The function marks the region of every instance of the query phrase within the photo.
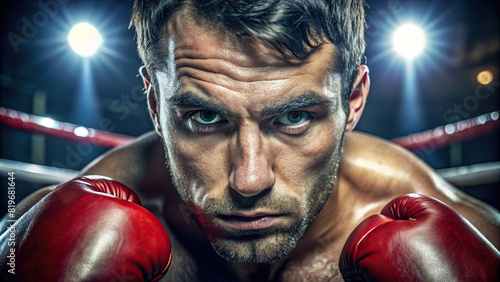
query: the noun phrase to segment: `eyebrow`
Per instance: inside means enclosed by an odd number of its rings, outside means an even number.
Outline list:
[[[266,107],[261,113],[261,116],[264,117],[276,115],[295,110],[300,108],[316,106],[328,106],[333,102],[329,99],[324,97],[313,91],[308,91],[301,95],[292,99],[281,104]]]
[[[170,98],[169,98],[167,102],[169,106],[179,108],[198,108],[205,109],[211,111],[216,112],[223,115],[227,115],[228,111],[224,108],[208,101],[191,92],[187,91],[188,92],[183,92]]]
[[[265,107],[260,114],[261,117],[266,117],[276,115],[295,110],[300,108],[316,106],[327,106],[333,103],[331,100],[320,95],[313,91],[308,91],[301,95],[283,103]],[[197,108],[209,110],[224,115],[228,115],[230,111],[218,105],[205,100],[192,92],[188,91],[187,92],[183,92],[168,99],[168,105],[172,107],[181,108]]]

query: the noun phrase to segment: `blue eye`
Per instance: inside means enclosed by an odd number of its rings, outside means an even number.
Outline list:
[[[201,124],[207,125],[208,124],[214,124],[224,120],[224,119],[221,115],[209,110],[201,110],[192,115],[192,119]]]
[[[309,120],[310,116],[310,114],[306,112],[302,111],[292,111],[287,113],[279,115],[277,118],[277,121],[285,125],[300,125],[305,122]]]

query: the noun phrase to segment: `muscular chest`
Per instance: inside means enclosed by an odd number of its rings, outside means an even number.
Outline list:
[[[256,273],[252,273],[248,278],[239,278],[235,273],[230,271],[231,268],[229,264],[214,257],[206,257],[202,255],[197,255],[195,250],[190,249],[173,238],[173,261],[168,273],[163,281],[260,281],[343,281],[338,266],[339,249],[335,246],[319,247],[301,258],[290,261],[273,271],[265,270]]]
[[[343,281],[338,266],[338,259],[324,255],[313,257],[311,257],[303,261],[291,263],[278,274],[277,281]]]
[[[338,265],[340,253],[343,245],[336,242],[331,242],[327,243],[318,238],[316,246],[312,246],[302,255],[283,266],[281,270],[275,275],[278,279],[275,281],[343,281]]]
[[[175,259],[163,281],[343,281],[338,268],[338,262],[330,260],[326,258],[317,258],[305,263],[293,263],[280,270],[270,277],[262,277],[269,275],[266,273],[255,273],[254,278],[244,279],[239,279],[219,268],[199,265],[201,262],[194,258],[189,256],[184,256],[174,252]]]

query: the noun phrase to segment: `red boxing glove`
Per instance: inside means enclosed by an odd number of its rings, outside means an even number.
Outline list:
[[[164,227],[152,213],[141,207],[138,197],[126,186],[108,178],[89,176],[74,179],[58,187],[44,198],[19,219],[13,227],[15,236],[14,240],[9,240],[11,236],[9,230],[0,237],[0,250],[1,276],[8,281],[153,281],[161,279],[166,273],[171,261],[171,249],[169,237]],[[13,253],[15,257],[15,264],[9,264]]]
[[[346,242],[341,254],[339,264],[344,280],[351,281],[499,281],[500,275],[500,254],[491,243],[484,238],[467,220],[443,203],[430,197],[414,194],[397,197],[384,207],[380,215],[373,215],[364,220],[352,233]]]

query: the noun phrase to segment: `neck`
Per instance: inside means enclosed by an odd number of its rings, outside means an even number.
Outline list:
[[[345,225],[341,219],[343,209],[340,208],[339,197],[338,181],[336,181],[333,191],[325,205],[308,227],[306,231],[299,241],[296,247],[287,257],[290,260],[309,255],[319,248],[323,249],[328,245],[336,241],[344,233]]]
[[[237,277],[237,281],[268,281],[271,276],[272,278],[272,267],[270,264],[258,263],[228,263]]]

